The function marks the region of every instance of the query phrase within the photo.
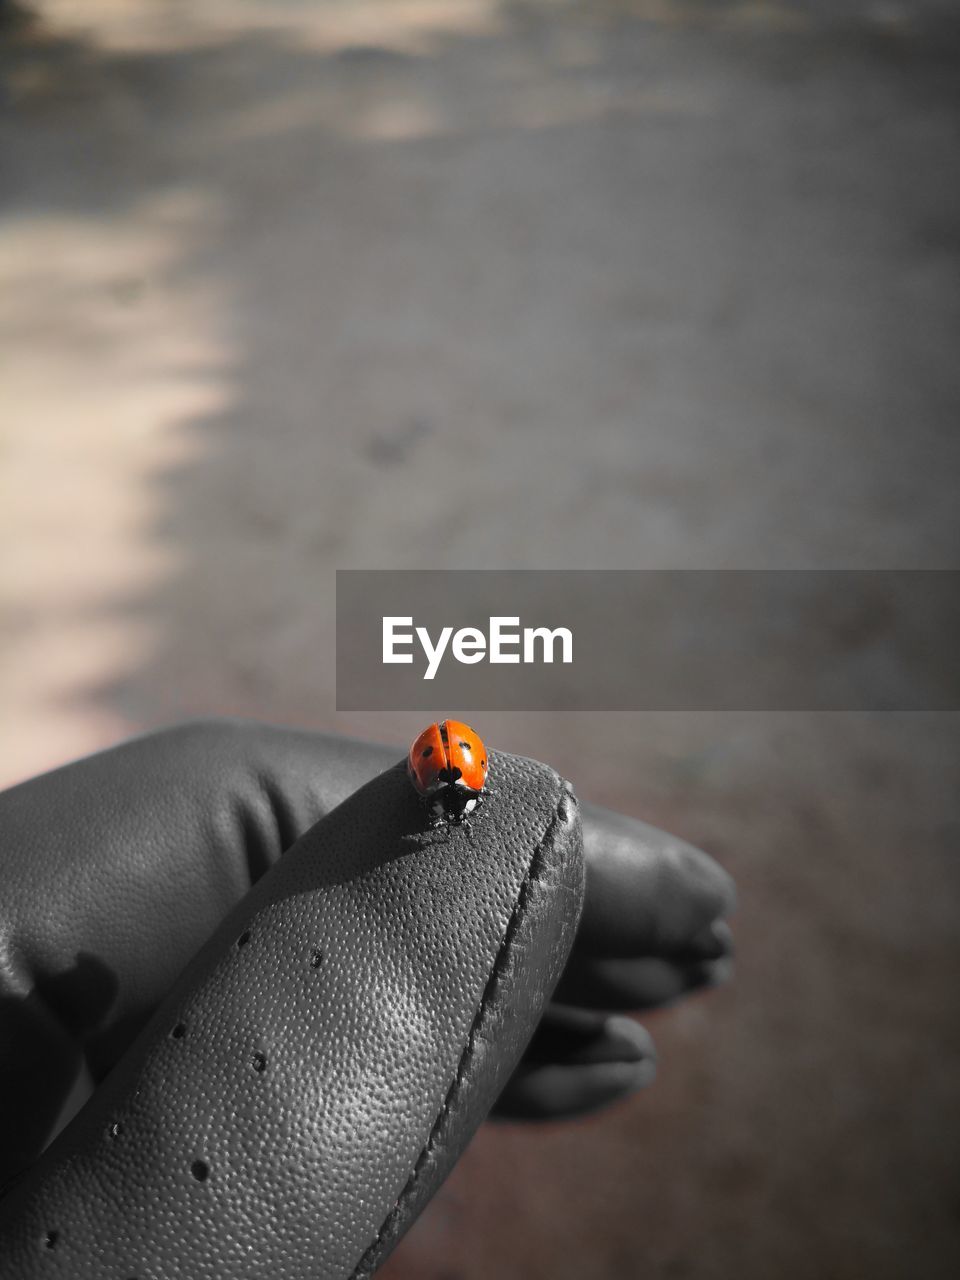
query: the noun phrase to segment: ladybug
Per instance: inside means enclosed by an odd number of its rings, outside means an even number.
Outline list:
[[[447,821],[458,825],[481,804],[488,773],[487,751],[481,737],[466,724],[451,719],[431,724],[418,735],[407,754],[407,773],[417,793],[428,803],[435,822]]]

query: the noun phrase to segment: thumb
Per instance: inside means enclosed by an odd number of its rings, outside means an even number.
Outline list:
[[[280,1280],[367,1276],[379,1266],[445,1177],[521,1057],[572,945],[582,899],[582,851],[578,813],[569,788],[547,766],[496,753],[490,761],[496,792],[470,826],[424,831],[422,810],[400,766],[380,774],[307,832],[255,885],[192,960],[139,1037],[93,1097],[0,1206],[0,1275],[73,1277],[186,1275],[234,1280],[270,1275]]]

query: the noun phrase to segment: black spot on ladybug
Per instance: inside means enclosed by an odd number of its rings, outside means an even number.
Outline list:
[[[450,784],[454,783],[462,776],[462,772],[456,765],[451,768],[445,768],[439,771],[438,776],[439,781]]]
[[[427,758],[432,754],[433,750],[433,746],[428,746],[422,750],[421,754],[422,758]]]
[[[471,744],[467,742],[461,741],[459,744],[460,748],[469,753],[472,749]]]
[[[481,766],[484,771],[487,767],[487,763],[485,759],[481,761]]]

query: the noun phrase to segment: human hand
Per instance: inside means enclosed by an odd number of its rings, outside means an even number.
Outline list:
[[[196,951],[304,832],[304,842],[329,824],[314,825],[397,758],[390,748],[260,725],[214,721],[141,738],[0,794],[0,826],[5,852],[0,874],[0,1065],[5,1081],[0,1108],[7,1176],[32,1161],[66,1108],[75,1108],[123,1057]],[[492,1042],[478,1071],[500,1084],[499,1110],[506,1115],[558,1117],[608,1102],[646,1083],[652,1071],[652,1047],[639,1027],[606,1011],[650,1007],[724,974],[729,940],[720,918],[733,905],[730,881],[707,857],[640,823],[587,806],[583,811],[587,901],[574,942],[578,886],[554,893],[552,904],[555,954],[574,947],[556,993],[506,1087],[497,1075],[527,1040],[557,975],[545,954],[513,983],[524,1014],[501,1046]],[[45,1263],[64,1254],[56,1234],[51,1245],[44,1236]],[[373,1029],[367,1039],[387,1058],[392,1046]],[[572,866],[577,841],[571,827],[562,864]],[[414,1061],[407,1074],[423,1073],[424,1064]],[[415,1119],[400,1117],[398,1127],[415,1127]],[[474,1106],[469,1129],[481,1118]]]

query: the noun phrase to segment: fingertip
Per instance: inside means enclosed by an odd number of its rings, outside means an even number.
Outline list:
[[[713,926],[713,931],[723,949],[717,958],[732,958],[735,953],[735,947],[734,936],[731,927],[723,920],[717,920]]]
[[[715,919],[705,926],[694,935],[684,949],[692,959],[705,960],[718,960],[731,955],[733,951],[733,936],[730,927],[721,919]]]
[[[711,920],[731,915],[735,910],[737,896],[734,879],[714,859],[696,847],[683,843],[675,846],[668,851],[688,889],[697,893],[705,912],[709,914]]]
[[[627,1016],[615,1014],[605,1019],[604,1028],[605,1033],[620,1061],[625,1062],[652,1062],[655,1066],[658,1056],[653,1038],[645,1027]]]
[[[708,963],[704,968],[704,980],[703,985],[714,988],[724,985],[732,978],[734,970],[734,961],[731,955]]]
[[[590,1069],[592,1077],[590,1083],[596,1106],[606,1105],[628,1097],[653,1084],[657,1073],[657,1061],[655,1057],[647,1057],[631,1062],[610,1063]]]
[[[551,1065],[524,1071],[513,1078],[498,1103],[498,1114],[505,1119],[548,1122],[589,1114],[623,1101],[653,1083],[656,1073],[655,1058],[646,1057],[633,1061],[612,1061],[582,1065]]]

